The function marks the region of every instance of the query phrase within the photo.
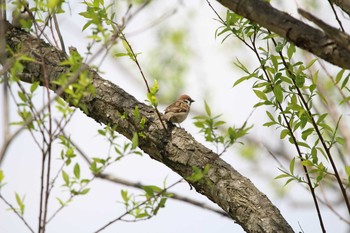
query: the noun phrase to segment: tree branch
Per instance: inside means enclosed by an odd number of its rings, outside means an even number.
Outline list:
[[[145,137],[139,137],[139,147],[152,158],[166,165],[185,179],[191,175],[193,166],[201,168],[209,164],[210,168],[207,174],[197,182],[188,181],[197,191],[216,203],[247,232],[294,232],[289,225],[269,199],[254,186],[251,181],[243,176],[209,149],[200,144],[189,134],[184,130],[169,124],[167,130],[163,128],[153,108],[138,101],[118,86],[100,77],[94,70],[90,69],[89,74],[92,78],[92,84],[96,91],[95,95],[87,96],[82,99],[82,103],[87,110],[87,115],[99,122],[116,127],[116,131],[131,140],[135,132],[142,132]],[[7,45],[14,51],[22,53],[36,61],[34,62],[29,61],[24,63],[22,81],[30,82],[37,81],[44,83],[41,66],[40,64],[47,64],[47,71],[50,89],[55,91],[57,87],[53,83],[61,74],[69,70],[69,67],[60,65],[65,58],[62,52],[25,32],[15,28],[8,24],[8,30],[6,34]],[[140,116],[145,117],[147,121],[141,130],[139,119],[135,119],[134,114],[135,106],[139,109]]]
[[[338,6],[345,12],[349,15],[350,15],[350,1],[346,0],[331,0],[329,1],[337,5]]]
[[[346,69],[350,69],[350,50],[344,47],[344,45],[339,43],[320,30],[312,27],[306,24],[286,13],[278,10],[265,1],[259,0],[216,0],[224,6],[242,16],[260,25],[284,38],[293,43],[297,46],[312,53],[317,56],[333,64]]]

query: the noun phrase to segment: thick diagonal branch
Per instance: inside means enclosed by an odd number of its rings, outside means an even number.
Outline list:
[[[118,86],[102,78],[92,70],[88,70],[92,78],[92,83],[96,91],[96,95],[83,98],[82,103],[87,111],[88,116],[102,123],[116,126],[116,131],[131,139],[135,132],[142,132],[144,136],[139,136],[139,147],[152,158],[164,164],[184,178],[191,175],[193,166],[203,168],[206,164],[210,164],[209,172],[200,181],[194,182],[188,181],[198,192],[204,195],[217,204],[248,232],[294,232],[271,201],[253,185],[251,181],[240,174],[216,154],[196,141],[193,137],[184,130],[169,125],[168,131],[164,129],[158,119],[153,108],[138,101]],[[50,82],[50,88],[55,90],[56,86],[51,83],[70,68],[60,65],[65,56],[62,52],[22,31],[9,26],[6,36],[7,44],[13,50],[21,49],[27,56],[34,58],[36,62],[25,62],[22,80],[28,82],[39,81],[43,83],[41,71],[41,58],[45,59],[46,68]],[[144,127],[140,127],[139,118],[134,117],[134,109],[138,107],[140,115],[148,120]]]
[[[259,0],[216,0],[224,6],[242,16],[264,27],[275,33],[293,43],[297,46],[312,53],[321,58],[333,64],[346,69],[350,69],[350,51],[341,44],[336,41],[320,30],[312,27],[295,18],[290,15],[275,8],[265,1]]]

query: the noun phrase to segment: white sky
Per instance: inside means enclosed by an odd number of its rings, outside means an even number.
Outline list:
[[[233,41],[222,44],[220,38],[215,40],[214,33],[219,25],[214,19],[214,15],[204,1],[189,1],[184,1],[178,9],[177,13],[164,22],[173,25],[184,20],[188,11],[195,11],[194,16],[189,23],[194,26],[189,43],[197,55],[193,60],[187,81],[187,87],[183,92],[191,95],[196,101],[192,108],[196,112],[203,112],[203,101],[206,100],[211,106],[213,112],[224,113],[223,117],[229,123],[238,126],[244,122],[257,100],[251,90],[251,82],[232,88],[232,84],[242,74],[232,64],[233,57],[238,57],[244,62],[249,62],[251,55],[242,51],[240,42]],[[48,233],[71,232],[92,232],[123,213],[123,206],[116,202],[121,200],[120,189],[127,189],[138,194],[138,190],[110,183],[106,181],[97,180],[93,184],[88,195],[77,198],[48,225]],[[196,207],[176,201],[168,200],[165,208],[160,210],[159,215],[150,220],[133,223],[117,222],[102,232],[144,232],[163,233],[196,232],[206,233],[213,232],[243,232],[242,228],[232,221]],[[22,133],[12,144],[8,151],[3,167],[7,184],[1,193],[14,203],[14,191],[25,196],[26,210],[25,217],[35,230],[37,225],[40,169],[41,165],[40,153],[33,143],[29,133]],[[299,224],[305,232],[320,232],[317,216],[311,204],[311,195],[298,185],[290,185],[286,189],[295,194],[295,200],[302,198],[309,207],[295,206],[277,195],[275,190],[279,184],[270,180],[264,179],[262,173],[257,173],[253,170],[254,166],[231,150],[224,155],[223,159],[248,178],[275,204],[295,231],[300,231]],[[162,164],[144,155],[143,157],[133,156],[124,159],[119,163],[109,168],[108,172],[132,181],[161,186],[166,176],[168,185],[181,178]],[[91,158],[108,152],[107,144],[97,135],[97,130],[103,127],[87,117],[79,111],[73,119],[68,128],[72,138]],[[146,90],[142,85],[136,84],[134,78],[141,78],[134,65],[133,76],[126,74],[118,63],[108,58],[101,67],[105,72],[103,77],[114,82],[141,101],[146,100]],[[85,36],[80,29],[85,20],[76,14],[83,9],[79,3],[71,3],[72,16],[60,17],[60,23],[66,46],[74,46],[82,53],[85,49],[86,43]],[[14,214],[10,213],[4,203],[0,201],[0,233],[25,232],[27,230]],[[139,57],[141,65],[148,59],[147,52],[154,41],[152,35],[154,28],[139,35],[129,38],[134,50],[142,53]],[[133,31],[141,28],[143,23],[162,14],[162,9],[168,9],[177,1],[168,1],[164,3],[154,3],[152,15],[144,13],[131,23],[129,30]],[[326,228],[330,232],[346,232],[347,226],[327,210],[322,210]],[[254,112],[250,122],[255,124],[254,134],[262,139],[268,131],[258,125],[265,121],[264,109],[259,109]],[[184,183],[177,186],[172,191],[207,203],[214,206],[207,198],[189,189],[188,184]],[[275,176],[279,174],[278,165],[269,157],[261,154],[261,159],[266,160],[261,170]],[[207,145],[193,125],[193,120],[189,119],[181,125],[198,140]],[[59,206],[54,199],[55,195],[64,196],[60,189],[51,196],[51,211]],[[127,58],[122,58],[124,66],[133,67]],[[16,115],[16,106],[11,106],[12,116]],[[294,13],[295,3],[290,0],[289,12],[292,5]],[[60,147],[56,147],[55,154],[59,155]],[[86,166],[82,173],[88,175]],[[209,87],[210,93],[202,92]],[[60,162],[52,168],[58,169]],[[217,4],[212,4],[219,9]],[[160,106],[161,111],[165,106]]]

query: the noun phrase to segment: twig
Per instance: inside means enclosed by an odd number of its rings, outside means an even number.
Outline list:
[[[183,179],[180,179],[171,185],[167,187],[153,196],[154,197],[147,198],[146,200],[135,206],[131,209],[127,211],[123,214],[109,222],[108,223],[97,230],[94,232],[96,233],[100,232],[105,229],[112,224],[120,220],[125,216],[129,214],[129,213],[145,204],[151,200],[149,199],[152,199],[160,196],[166,193],[167,191],[168,190],[173,187],[179,183],[183,181]]]
[[[347,208],[348,212],[350,213],[350,203],[345,189],[343,185],[335,163],[329,147],[327,147],[325,140],[318,125],[315,120],[312,113],[311,114],[311,110],[300,89],[296,84],[294,79],[292,78],[293,85],[294,85],[297,91],[297,93],[307,113],[310,117],[311,123],[317,135],[320,140],[321,144],[324,149],[327,156],[330,162],[341,191],[343,195]],[[286,70],[286,72],[290,74],[291,75],[289,68],[281,51],[279,53]],[[271,38],[276,47],[277,44],[273,37]]]
[[[32,233],[34,233],[34,231],[30,226],[26,220],[25,220],[23,216],[18,213],[18,211],[16,211],[15,207],[10,203],[0,194],[0,199],[2,199],[6,205],[8,205],[14,212],[23,222]]]
[[[213,208],[209,206],[204,203],[186,197],[179,194],[174,193],[173,192],[171,197],[169,197],[169,198],[187,203],[216,213],[220,215],[231,219],[230,216],[228,216],[226,212]],[[108,174],[102,172],[98,174],[96,174],[96,177],[102,179],[115,183],[143,190],[144,187],[146,186],[139,182],[133,182]],[[71,139],[71,143],[79,153],[86,162],[91,166],[91,162],[89,158],[83,150],[72,140]]]
[[[45,111],[48,107],[50,105],[59,97],[63,94],[65,89],[70,85],[76,81],[80,74],[82,72],[88,69],[89,68],[87,64],[90,64],[104,49],[102,46],[86,63],[81,65],[78,70],[74,73],[66,84],[56,90],[56,96],[52,97],[50,101],[41,108],[34,117],[32,116],[28,117],[26,121],[23,123],[21,127],[8,137],[6,141],[4,141],[0,151],[0,165],[1,165],[8,147],[10,145],[14,138],[15,138],[31,123],[32,123],[36,116],[40,114]],[[113,36],[109,42],[109,43],[113,43],[118,37],[119,36]]]
[[[132,48],[130,44],[125,36],[125,35],[121,30],[117,24],[115,24],[119,34],[120,34],[122,38],[127,44],[129,48],[131,53],[132,53],[133,59],[135,62],[139,70],[144,82],[146,86],[148,94],[149,93],[151,93],[151,91],[148,83],[143,71],[135,53]],[[166,126],[165,126],[159,111],[157,107],[155,106],[153,106],[158,117],[164,129],[166,129]]]
[[[172,196],[169,197],[169,198],[199,207],[200,208],[208,210],[214,212],[223,216],[231,219],[227,214],[227,213],[211,207],[202,202],[197,201],[193,199],[192,199],[178,194],[171,192]],[[115,183],[143,190],[144,185],[138,182],[131,182],[124,179],[119,178],[109,174],[104,173],[100,173],[95,177],[102,179]]]
[[[66,53],[64,41],[60,30],[56,14],[55,12],[53,15],[53,18],[55,26],[56,31],[60,41],[61,46],[61,50]]]
[[[336,11],[331,0],[328,0],[330,6],[339,25],[343,33],[344,32],[345,32],[344,28],[341,21],[340,20]]]

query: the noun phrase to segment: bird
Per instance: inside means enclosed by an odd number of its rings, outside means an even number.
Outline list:
[[[195,101],[189,96],[185,94],[182,94],[177,100],[177,101],[171,104],[165,109],[164,114],[164,119],[173,123],[178,123],[178,124],[184,121],[187,117],[189,113],[191,104]]]

